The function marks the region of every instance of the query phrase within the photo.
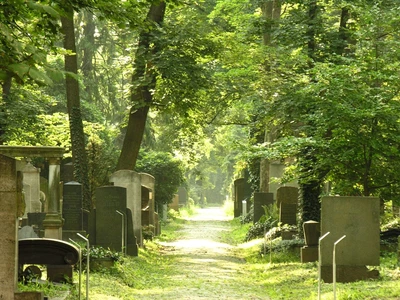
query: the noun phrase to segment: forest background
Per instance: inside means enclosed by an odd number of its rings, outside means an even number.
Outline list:
[[[85,205],[89,208],[95,205],[94,188],[107,183],[109,174],[121,168],[152,173],[159,187],[173,187],[164,193],[156,191],[158,204],[168,203],[179,185],[186,181],[190,197],[197,203],[222,202],[230,192],[233,179],[246,174],[255,191],[268,192],[269,164],[277,160],[288,165],[281,184],[297,178],[300,186],[302,220],[319,219],[319,197],[324,193],[346,195],[379,196],[382,202],[400,203],[400,119],[399,115],[400,67],[400,2],[392,0],[371,1],[311,0],[285,1],[269,0],[200,0],[196,1],[94,0],[12,0],[0,2],[0,83],[3,91],[0,103],[0,143],[6,145],[37,145],[66,147],[66,156],[72,157],[76,179],[84,185]]]

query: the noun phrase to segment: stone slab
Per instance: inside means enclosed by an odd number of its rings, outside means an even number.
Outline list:
[[[350,266],[374,266],[379,265],[380,253],[380,205],[379,198],[373,197],[330,197],[322,197],[321,232],[321,237],[327,232],[331,233],[321,242],[321,261],[323,266],[332,265],[333,244],[344,235],[347,236],[336,246],[336,261],[337,265]]]

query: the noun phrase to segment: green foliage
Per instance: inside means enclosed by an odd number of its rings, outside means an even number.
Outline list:
[[[95,259],[110,258],[114,261],[119,261],[122,259],[123,255],[122,253],[113,251],[108,248],[106,248],[99,246],[93,246],[89,248],[89,260],[91,259]],[[84,247],[81,249],[82,261],[86,261],[87,259],[87,249]]]
[[[266,220],[261,222],[261,221],[254,223],[249,229],[245,237],[245,242],[247,242],[251,240],[259,238],[263,238],[267,232],[268,232],[276,225],[277,221],[277,220],[273,218],[269,218]]]
[[[177,191],[179,186],[181,186],[184,181],[183,171],[181,162],[169,153],[161,152],[153,152],[149,151],[144,153],[144,150],[141,154],[136,166],[136,171],[151,174],[155,179],[155,200],[158,206],[172,202],[173,196]]]

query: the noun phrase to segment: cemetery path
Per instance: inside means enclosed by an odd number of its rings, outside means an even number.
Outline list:
[[[221,237],[224,232],[231,230],[229,219],[224,214],[220,207],[210,207],[197,210],[197,214],[189,219],[180,233],[180,239],[172,242],[161,243],[163,250],[163,256],[171,259],[174,272],[168,279],[172,284],[168,290],[164,289],[158,292],[153,291],[151,295],[147,294],[145,299],[185,299],[189,300],[206,299],[268,299],[264,288],[255,281],[251,280],[244,260],[236,255],[236,247],[221,242]],[[141,299],[138,294],[136,299]]]

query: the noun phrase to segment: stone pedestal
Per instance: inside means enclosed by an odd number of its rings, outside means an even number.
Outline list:
[[[305,246],[301,248],[301,262],[304,263],[309,262],[313,262],[318,261],[318,246]]]
[[[344,266],[340,265],[336,267],[336,282],[346,283],[360,281],[360,280],[377,279],[379,278],[379,270],[370,270],[365,266]],[[333,268],[330,264],[330,266],[321,266],[321,276],[325,283],[333,283]]]

